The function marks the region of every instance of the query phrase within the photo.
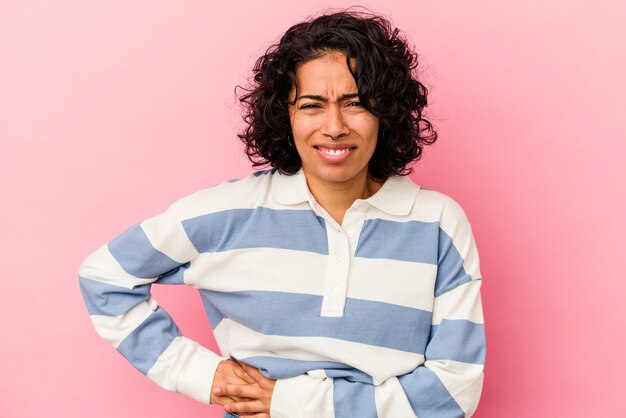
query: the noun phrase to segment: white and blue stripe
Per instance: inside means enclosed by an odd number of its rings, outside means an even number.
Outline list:
[[[457,203],[441,193],[421,189],[405,177],[391,177],[371,199],[355,201],[340,226],[319,208],[309,192],[302,172],[289,177],[272,170],[208,188],[176,201],[167,211],[133,226],[88,257],[79,268],[80,290],[98,333],[110,342],[133,366],[160,385],[208,403],[214,371],[220,361],[231,356],[259,368],[264,375],[278,380],[272,402],[272,416],[384,417],[389,416],[446,417],[470,416],[476,408],[482,386],[485,344],[480,295],[481,276],[475,243],[465,214]],[[197,288],[224,358],[185,338],[166,311],[150,295],[151,284],[186,284]]]

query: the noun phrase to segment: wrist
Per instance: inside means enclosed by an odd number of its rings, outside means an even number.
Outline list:
[[[189,360],[185,367],[179,376],[177,386],[177,391],[203,403],[212,404],[212,388],[216,371],[220,363],[226,359],[201,346]]]

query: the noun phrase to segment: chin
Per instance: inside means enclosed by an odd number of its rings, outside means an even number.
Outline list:
[[[349,171],[344,168],[337,167],[335,168],[331,168],[320,173],[317,173],[319,178],[327,182],[334,183],[341,183],[349,181],[358,177],[363,174],[360,172],[362,171],[350,170]]]

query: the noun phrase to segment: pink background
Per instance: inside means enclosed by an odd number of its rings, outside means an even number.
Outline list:
[[[221,407],[204,405],[161,389],[131,367],[93,329],[78,288],[77,268],[87,254],[131,225],[161,211],[174,200],[199,189],[251,171],[235,135],[241,125],[238,105],[233,93],[234,85],[245,83],[256,58],[292,24],[325,7],[350,5],[346,2],[229,1],[215,6],[203,1],[164,1],[0,0],[0,154],[2,282],[0,308],[3,326],[0,348],[0,417],[221,417]],[[625,235],[626,33],[622,27],[626,9],[622,1],[472,1],[398,1],[391,3],[380,0],[360,3],[386,16],[407,35],[420,54],[423,79],[430,90],[429,116],[441,135],[439,142],[428,150],[412,177],[418,184],[449,194],[464,207],[472,223],[481,259],[488,347],[485,388],[476,417],[626,417],[626,364],[623,353],[626,346],[626,281],[618,260],[625,260]],[[215,349],[197,292],[186,287],[155,287],[156,298],[170,311],[185,334]]]

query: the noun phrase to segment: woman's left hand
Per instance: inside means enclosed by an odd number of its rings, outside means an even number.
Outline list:
[[[270,418],[270,408],[273,391],[276,380],[267,378],[260,373],[259,370],[240,361],[239,363],[245,371],[255,380],[255,384],[232,384],[220,385],[213,390],[215,394],[221,396],[229,396],[233,395],[240,398],[251,398],[248,400],[224,404],[225,411],[238,413],[241,418],[253,417],[256,418]]]

